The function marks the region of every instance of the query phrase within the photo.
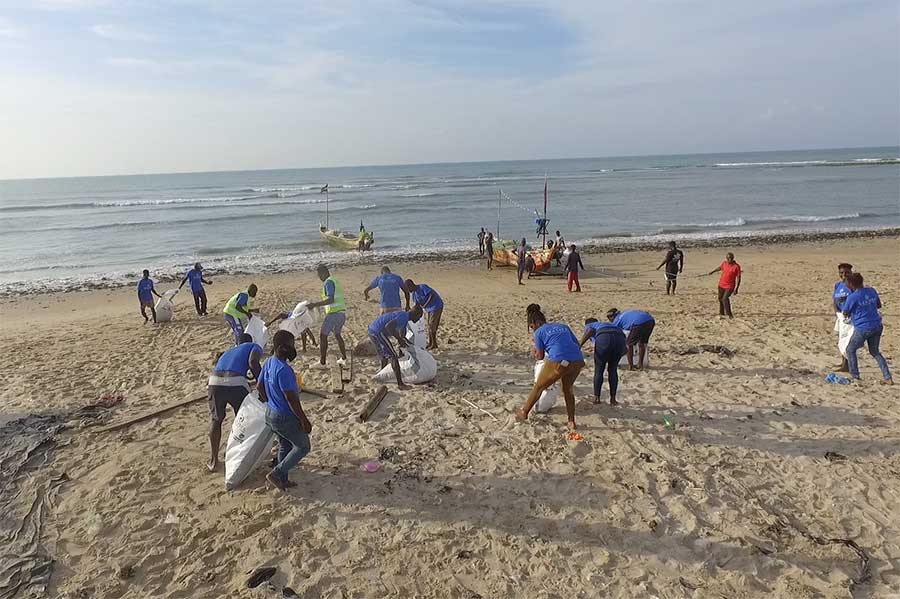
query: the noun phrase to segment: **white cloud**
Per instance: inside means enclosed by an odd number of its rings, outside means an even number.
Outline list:
[[[23,39],[27,37],[25,29],[22,28],[14,24],[7,19],[0,17],[0,38],[15,39]]]
[[[97,24],[90,29],[98,36],[108,39],[120,41],[145,42],[151,42],[157,39],[153,35],[120,25],[112,24]]]

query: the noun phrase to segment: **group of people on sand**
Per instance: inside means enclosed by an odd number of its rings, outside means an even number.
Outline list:
[[[226,303],[222,313],[234,336],[235,346],[219,355],[208,381],[210,471],[217,470],[222,422],[228,405],[236,415],[250,388],[250,380],[256,379],[260,399],[266,403],[266,421],[278,438],[279,450],[266,480],[281,490],[293,486],[287,475],[310,450],[311,423],[300,403],[300,384],[291,363],[297,356],[296,339],[290,331],[278,330],[273,337],[271,355],[263,362],[264,349],[243,329],[258,310],[253,303],[260,289],[253,283],[246,290],[235,293]],[[600,404],[603,384],[607,380],[610,406],[618,405],[619,365],[624,356],[630,370],[641,371],[646,363],[649,343],[657,322],[647,310],[609,308],[603,321],[587,317],[580,339],[567,324],[549,321],[538,304],[528,305],[525,318],[533,339],[532,357],[543,362],[529,395],[515,413],[517,419],[526,420],[543,392],[556,383],[561,383],[570,433],[576,436],[574,384],[585,366],[584,347],[590,342],[594,349],[593,403]],[[385,266],[362,292],[368,302],[371,292],[377,289],[380,295],[380,315],[367,326],[367,333],[381,360],[382,369],[390,363],[399,389],[408,389],[401,376],[399,348],[407,347],[406,326],[428,315],[428,350],[438,349],[438,335],[444,304],[440,295],[431,286],[404,279]],[[853,272],[851,264],[838,265],[839,281],[835,284],[832,299],[842,356],[840,371],[848,372],[854,381],[860,379],[857,351],[865,344],[881,369],[885,384],[892,384],[891,372],[878,346],[883,332],[880,299],[876,290],[865,286],[862,274]],[[348,359],[342,332],[347,320],[344,288],[326,265],[318,265],[317,276],[322,283],[321,300],[307,304],[308,309],[322,308],[325,314],[319,333],[319,367],[326,367],[329,337],[334,337],[341,356],[339,364]],[[741,286],[741,268],[729,251],[721,265],[708,274],[721,273],[718,282],[719,316],[733,318],[730,301]],[[676,294],[678,275],[684,271],[684,254],[673,241],[658,268],[666,268],[667,294]],[[181,281],[190,282],[197,314],[206,315],[205,279],[199,262]],[[137,286],[142,315],[156,294],[149,272],[145,271]],[[478,240],[484,242],[484,251],[489,251],[491,242],[488,232]]]
[[[259,289],[252,283],[246,290],[237,293],[226,302],[224,315],[235,336],[235,346],[219,356],[208,381],[210,459],[207,466],[211,472],[217,469],[222,427],[227,405],[236,415],[250,388],[250,376],[256,379],[260,400],[266,403],[266,422],[278,438],[279,450],[266,480],[282,490],[292,486],[287,474],[309,451],[312,426],[300,403],[300,386],[291,364],[297,357],[296,339],[290,331],[280,330],[273,335],[271,356],[260,365],[263,350],[244,330],[248,320],[259,310],[252,305]],[[382,368],[390,363],[400,389],[410,389],[402,380],[399,349],[407,346],[406,332],[409,321],[417,322],[426,314],[428,321],[428,350],[438,349],[438,335],[444,304],[438,292],[428,285],[404,279],[385,266],[363,291],[364,298],[369,301],[370,293],[377,289],[380,295],[380,314],[367,328],[367,333],[381,360]],[[307,304],[308,309],[322,308],[325,314],[319,333],[319,367],[326,368],[329,338],[333,336],[341,356],[337,363],[342,364],[347,360],[346,345],[342,334],[346,321],[347,304],[343,286],[325,265],[318,265],[316,274],[322,283],[321,300]],[[290,317],[283,313],[277,319]]]

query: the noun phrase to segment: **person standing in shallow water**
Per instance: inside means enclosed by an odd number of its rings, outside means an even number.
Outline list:
[[[722,317],[734,318],[732,311],[730,299],[733,295],[737,295],[741,282],[741,267],[735,260],[734,254],[729,252],[721,265],[708,274],[711,275],[721,271],[721,274],[718,284],[719,315]]]
[[[479,245],[479,252],[481,256],[484,256],[485,250],[485,239],[486,235],[485,230],[483,226],[477,236],[478,241]]]
[[[847,348],[847,357],[851,378],[855,381],[860,380],[857,352],[863,345],[868,345],[868,350],[880,367],[883,377],[882,384],[893,385],[892,376],[887,363],[880,351],[880,342],[883,332],[883,322],[879,310],[882,306],[879,295],[875,289],[870,287],[864,287],[864,280],[862,275],[857,272],[848,277],[848,283],[851,293],[843,303],[842,310],[845,317],[850,318],[854,327],[854,331]]]
[[[665,273],[666,281],[666,294],[675,294],[677,287],[677,275],[683,272],[684,260],[684,255],[682,251],[678,249],[675,240],[669,243],[669,249],[662,263],[655,269],[658,270],[664,266],[666,267]]]

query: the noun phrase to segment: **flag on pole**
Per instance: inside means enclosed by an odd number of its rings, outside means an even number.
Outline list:
[[[320,188],[320,194],[322,193],[326,193],[328,190],[328,184],[325,184],[324,186]]]

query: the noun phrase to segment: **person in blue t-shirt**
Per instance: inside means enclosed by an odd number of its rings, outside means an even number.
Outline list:
[[[854,332],[847,347],[847,357],[850,375],[853,380],[860,380],[857,352],[863,345],[868,345],[869,352],[877,362],[883,375],[882,384],[893,384],[892,377],[887,363],[879,348],[883,329],[882,318],[878,310],[882,307],[879,295],[874,288],[864,286],[864,280],[862,274],[854,273],[848,277],[848,285],[851,292],[842,305],[842,311],[845,317],[851,320],[854,328]]]
[[[844,317],[842,311],[842,305],[851,292],[847,284],[847,280],[852,273],[852,265],[848,263],[842,263],[838,265],[839,281],[835,282],[832,298],[833,308],[836,314],[836,323],[834,329],[838,336],[838,347],[840,352],[841,341],[849,332],[849,326],[842,326]],[[841,352],[841,360],[840,365],[836,368],[838,372],[848,372],[849,368],[847,358]]]
[[[253,377],[258,379],[261,370],[260,359],[264,350],[254,342],[249,334],[243,333],[239,340],[239,344],[218,356],[208,382],[208,404],[210,416],[209,438],[210,442],[210,459],[207,466],[211,473],[218,468],[218,456],[221,440],[221,430],[228,404],[236,416],[246,395],[251,391],[247,375],[249,370]]]
[[[608,373],[610,398],[609,402],[611,406],[619,405],[616,399],[618,386],[618,366],[619,362],[626,351],[626,340],[623,330],[611,322],[600,322],[594,318],[587,318],[585,322],[585,329],[579,344],[582,348],[590,339],[594,345],[594,377],[593,381],[594,391],[594,404],[599,404],[605,369]]]
[[[648,344],[655,326],[655,320],[648,312],[637,310],[628,310],[621,312],[617,308],[612,308],[607,313],[607,319],[619,328],[629,331],[626,341],[626,355],[630,371],[643,369]],[[634,364],[634,344],[638,344],[638,365]]]
[[[407,312],[392,312],[381,315],[370,324],[367,331],[370,339],[375,346],[381,358],[381,367],[384,368],[389,362],[394,372],[399,389],[404,390],[412,388],[403,383],[399,361],[399,355],[392,345],[391,338],[396,339],[401,349],[407,346],[405,335],[407,326],[410,321],[417,322],[422,316],[422,308],[417,305]]]
[[[544,364],[524,405],[516,410],[516,418],[523,421],[527,419],[531,410],[543,392],[556,382],[560,380],[565,401],[569,427],[573,432],[576,428],[575,413],[574,383],[585,364],[583,355],[577,339],[572,331],[567,325],[559,323],[549,323],[537,304],[532,304],[528,306],[527,317],[529,329],[533,331],[534,343],[533,357],[537,360],[543,360]]]
[[[142,280],[139,280],[137,287],[137,292],[140,304],[140,309],[145,325],[149,320],[146,312],[146,308],[150,308],[153,321],[155,324],[157,320],[153,299],[154,294],[157,298],[162,298],[155,290],[153,281],[149,275],[149,270],[144,269]]]
[[[436,350],[438,347],[438,330],[440,325],[444,304],[439,294],[429,286],[425,284],[417,284],[409,278],[405,282],[405,288],[412,296],[413,302],[422,308],[427,316],[428,322],[428,343],[426,347],[427,350]]]
[[[401,311],[401,307],[400,292],[402,291],[405,297],[405,310],[409,312],[410,306],[410,296],[404,285],[404,280],[400,276],[395,274],[390,271],[389,267],[385,266],[381,268],[381,274],[373,279],[369,285],[364,291],[364,296],[367,302],[369,299],[369,292],[377,287],[380,292],[380,296],[381,314],[384,314]]]
[[[212,285],[212,281],[203,278],[203,270],[202,266],[199,262],[195,264],[193,269],[189,270],[183,279],[179,287],[179,290],[189,281],[195,304],[195,308],[198,316],[205,316],[208,314],[207,309],[207,298],[203,284]]]
[[[296,486],[288,478],[289,471],[299,463],[309,452],[311,448],[309,435],[313,428],[299,401],[300,390],[295,373],[289,363],[295,359],[297,355],[294,336],[289,331],[278,330],[273,338],[273,355],[266,360],[259,375],[257,387],[261,401],[267,403],[266,422],[279,439],[279,449],[276,466],[267,474],[266,479],[278,489],[284,491],[289,487]]]

